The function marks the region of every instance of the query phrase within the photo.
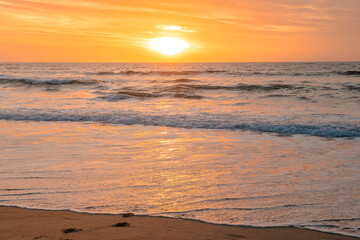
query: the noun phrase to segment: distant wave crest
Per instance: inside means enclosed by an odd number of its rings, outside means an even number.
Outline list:
[[[112,101],[116,101],[123,100],[131,98],[154,98],[165,97],[178,98],[197,99],[201,99],[205,97],[197,94],[198,91],[217,90],[240,91],[247,91],[264,92],[282,90],[292,90],[301,89],[305,86],[300,86],[284,84],[251,85],[243,84],[225,86],[211,85],[191,84],[181,83],[177,84],[153,89],[146,89],[128,88],[130,87],[123,88],[117,91],[109,92],[94,92],[97,94],[103,95],[98,98]],[[184,78],[184,82],[188,81]]]
[[[0,78],[0,85],[1,83],[6,84],[17,84],[36,85],[60,85],[79,84],[91,84],[95,82],[95,81],[76,80],[74,79],[59,79],[41,80],[29,79],[19,78],[15,79],[17,78],[11,79],[13,78]]]
[[[360,71],[339,71],[337,73],[340,75],[357,76],[360,76]]]
[[[289,70],[285,71],[247,71],[221,70],[215,69],[213,70],[205,70],[199,71],[195,70],[177,71],[136,71],[132,70],[114,71],[109,71],[89,72],[88,75],[97,75],[101,76],[106,75],[120,75],[118,76],[125,75],[143,75],[166,76],[188,75],[211,74],[222,74],[244,76],[255,76],[259,75],[266,76],[333,76],[339,75],[346,76],[360,76],[360,71],[356,70],[338,71],[303,71],[305,72],[297,71],[293,71]]]
[[[87,74],[94,75],[159,75],[164,76],[189,75],[193,75],[205,73],[223,73],[227,71],[221,70],[215,70],[195,71],[189,71],[191,70],[185,71],[139,71],[127,70],[125,71],[109,71],[91,72]]]

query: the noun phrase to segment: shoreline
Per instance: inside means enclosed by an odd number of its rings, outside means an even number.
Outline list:
[[[173,218],[171,217],[139,215],[125,217],[121,214],[82,213],[69,210],[46,210],[34,209],[12,206],[0,206],[0,239],[100,239],[200,239],[252,239],[256,240],[265,239],[292,239],[296,240],[307,239],[324,239],[343,240],[360,239],[359,237],[344,235],[288,226],[284,227],[264,227],[242,226],[209,223],[199,220]],[[114,227],[117,223],[119,227]],[[66,229],[71,232],[66,233]]]

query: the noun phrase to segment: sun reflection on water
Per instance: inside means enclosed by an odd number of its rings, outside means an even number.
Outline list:
[[[301,216],[304,220],[316,216],[325,217],[329,212],[322,211],[332,204],[337,192],[319,191],[330,184],[341,187],[342,194],[354,195],[352,184],[344,188],[343,177],[357,176],[358,170],[349,166],[355,166],[356,153],[352,149],[357,143],[349,141],[347,145],[342,145],[340,141],[312,141],[304,142],[302,136],[281,138],[269,135],[258,136],[254,133],[242,133],[230,131],[206,131],[200,130],[134,126],[130,127],[93,124],[16,122],[0,122],[0,128],[6,138],[0,139],[0,161],[2,188],[21,188],[23,194],[36,193],[18,198],[9,196],[4,198],[11,203],[29,207],[71,209],[82,211],[118,213],[123,212],[132,212],[144,214],[163,214],[171,216],[194,218],[217,222],[230,222],[236,224],[261,224],[265,216],[273,221],[286,221],[282,217]],[[297,207],[280,209],[275,207],[289,204],[298,205],[309,203],[315,204],[299,211]],[[298,153],[300,143],[306,151]],[[37,198],[36,192],[41,192],[41,198]],[[245,211],[240,209],[259,209]],[[337,215],[336,211],[330,213]]]

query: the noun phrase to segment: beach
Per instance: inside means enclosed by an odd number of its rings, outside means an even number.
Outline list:
[[[199,240],[212,239],[239,239],[260,240],[264,239],[271,240],[301,240],[305,239],[310,240],[322,239],[344,240],[359,239],[354,237],[350,237],[291,227],[265,228],[243,227],[203,223],[199,221],[162,217],[140,216],[134,216],[124,217],[121,215],[110,215],[77,213],[69,211],[53,211],[25,209],[14,207],[0,207],[0,239],[45,239],[108,239],[169,239],[174,240],[195,239]],[[120,227],[113,227],[118,223],[124,223],[128,223],[128,226]]]
[[[273,228],[292,232],[299,228],[360,237],[359,158],[360,135],[359,116],[359,63],[354,62],[338,63],[180,63],[176,64],[76,63],[1,63],[0,90],[0,205],[56,211],[44,212],[51,215],[63,210],[93,214],[120,214],[128,212],[149,217],[137,217],[129,219],[130,229],[136,226],[134,219],[160,219],[171,222],[200,223],[196,221],[237,226],[251,226],[254,231],[267,231]],[[70,234],[86,234],[87,226],[65,226],[54,220],[53,232],[65,239],[71,235],[62,236],[61,229],[75,227],[84,230]],[[94,225],[112,228],[110,223]],[[191,219],[195,221],[172,220],[174,219]],[[205,224],[204,226],[224,226]]]
[[[242,239],[265,240],[341,240],[360,239],[360,0],[335,1],[331,0],[236,0],[196,1],[192,0],[154,1],[136,0],[126,1],[104,0],[0,0],[0,240],[44,240],[107,239],[231,240]]]

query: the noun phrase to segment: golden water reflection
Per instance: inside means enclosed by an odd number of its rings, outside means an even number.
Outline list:
[[[115,126],[96,124],[64,123],[8,122],[0,121],[0,128],[2,135],[0,142],[0,175],[3,189],[20,189],[17,196],[0,191],[1,199],[13,205],[44,208],[75,209],[81,211],[118,213],[128,211],[146,214],[161,214],[198,218],[211,221],[239,223],[260,222],[265,218],[270,218],[276,221],[284,221],[283,216],[304,217],[318,215],[338,214],[325,206],[335,205],[334,200],[339,198],[339,191],[345,196],[356,199],[354,190],[357,186],[349,180],[359,175],[356,151],[352,151],[357,144],[357,140],[347,140],[347,145],[340,140],[329,141],[304,136],[282,137],[235,131],[182,129],[160,127],[124,126]],[[290,208],[279,209],[274,207],[291,204],[296,205],[310,204],[306,209]],[[250,212],[240,209],[266,209],[270,210],[255,210]],[[359,209],[354,205],[354,210]]]

